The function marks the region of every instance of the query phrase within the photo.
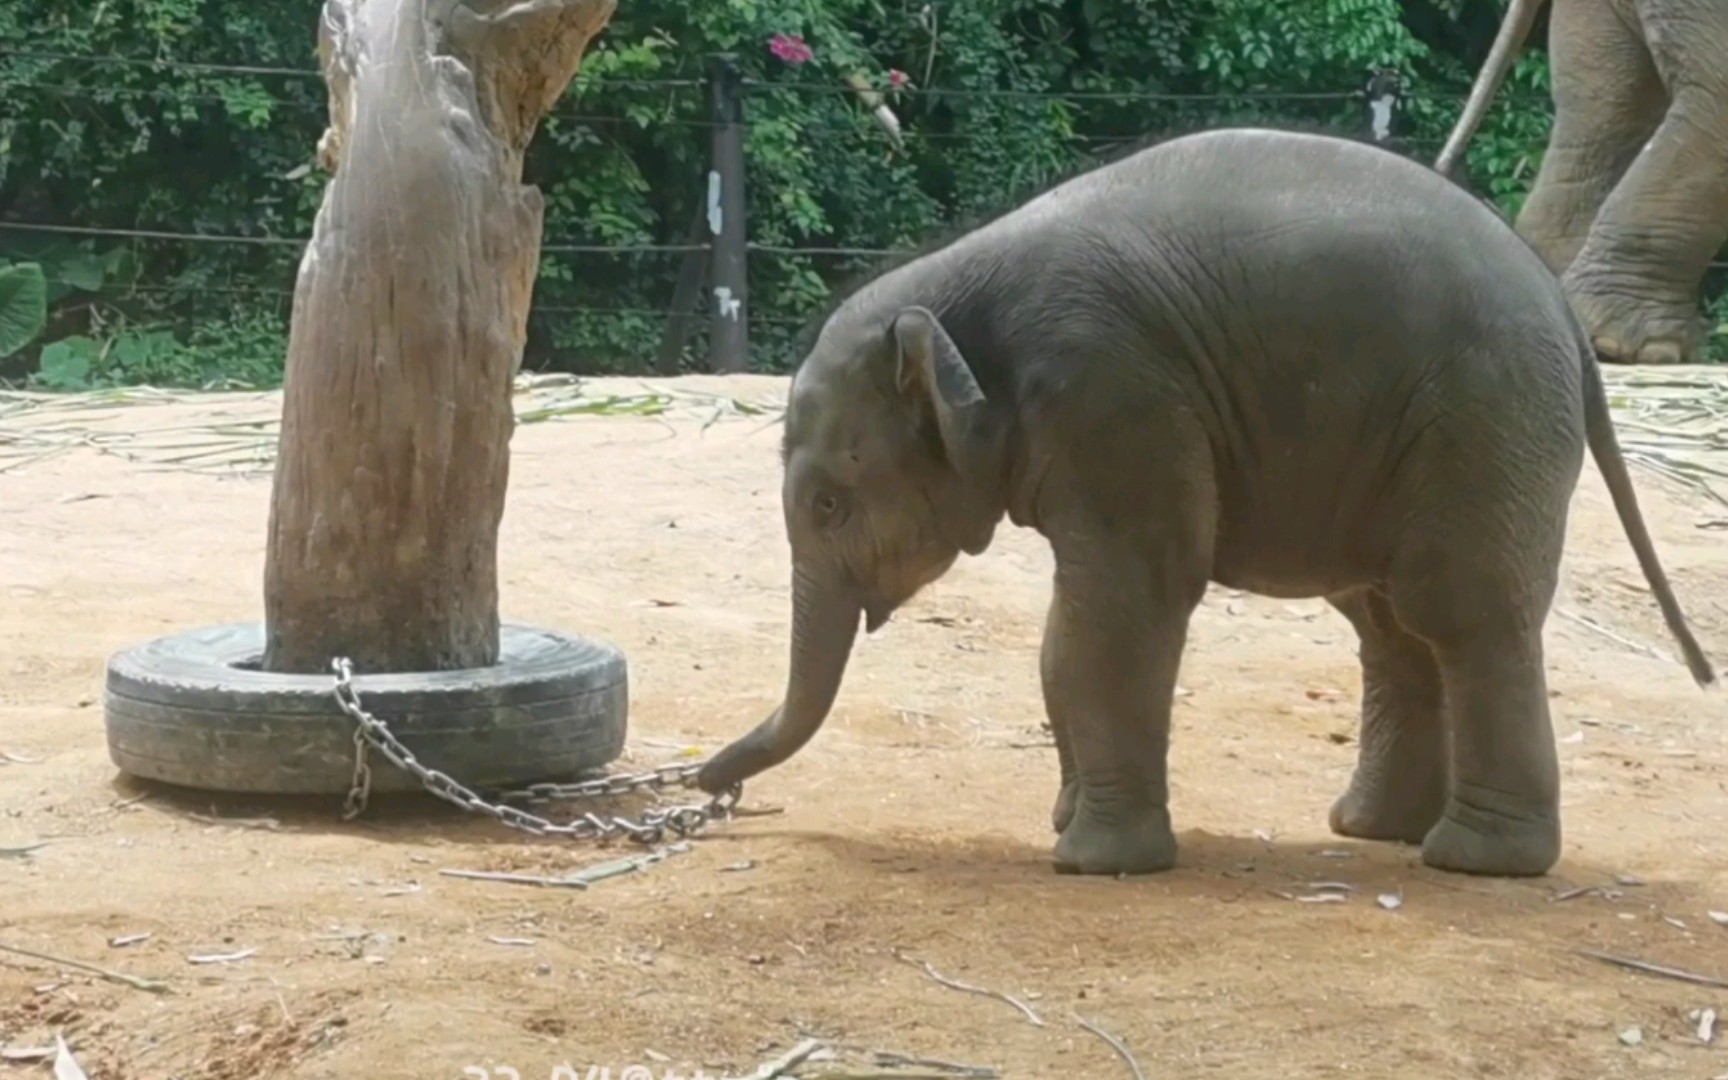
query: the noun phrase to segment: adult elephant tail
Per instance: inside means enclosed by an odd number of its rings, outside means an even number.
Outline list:
[[[1587,441],[1640,566],[1663,615],[1665,623],[1679,645],[1690,673],[1701,688],[1716,681],[1716,674],[1686,620],[1656,554],[1654,544],[1640,510],[1633,484],[1617,439],[1602,380],[1598,357],[1583,327],[1574,314],[1574,324],[1582,353],[1584,401]]]
[[[1515,57],[1534,23],[1544,0],[1512,0],[1487,59],[1479,73],[1459,119],[1436,160],[1435,169],[1443,176],[1450,176],[1465,147],[1481,123],[1499,87],[1510,70]]]

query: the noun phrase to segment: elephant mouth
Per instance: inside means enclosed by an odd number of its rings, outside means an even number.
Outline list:
[[[889,600],[878,598],[871,598],[864,601],[865,623],[865,633],[873,634],[887,623],[892,615],[899,605]]]
[[[959,550],[945,542],[927,542],[905,558],[879,561],[873,574],[851,574],[850,584],[864,613],[866,634],[873,634],[884,626],[892,616],[945,574],[959,558]]]

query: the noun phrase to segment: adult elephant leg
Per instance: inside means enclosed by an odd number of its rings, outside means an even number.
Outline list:
[[[1067,732],[1076,782],[1071,814],[1055,847],[1054,862],[1058,872],[1089,874],[1149,873],[1173,867],[1178,852],[1168,809],[1167,753],[1174,691],[1189,620],[1206,587],[1206,564],[1190,546],[1171,540],[1158,542],[1153,550],[1058,550],[1054,601],[1045,641],[1045,695],[1055,726]]]
[[[1048,704],[1059,699],[1059,673],[1054,645],[1058,620],[1058,603],[1054,598],[1047,619],[1041,658],[1041,675],[1048,717],[1057,749],[1060,769],[1060,789],[1051,814],[1053,830],[1060,835],[1072,820],[1079,789],[1079,781],[1072,748],[1072,740],[1063,718],[1063,710]]]
[[[1640,14],[1656,65],[1672,101],[1659,127],[1603,205],[1590,236],[1562,280],[1604,360],[1647,363],[1699,361],[1705,331],[1697,302],[1701,279],[1728,236],[1728,7],[1714,0],[1641,5]]]
[[[1550,139],[1533,185],[1516,222],[1516,230],[1529,241],[1557,275],[1564,272],[1584,246],[1599,210],[1661,121],[1668,102],[1658,72],[1638,32],[1619,17],[1609,0],[1581,0],[1552,4],[1549,37],[1555,115]]]
[[[1350,622],[1358,635],[1363,684],[1358,763],[1350,785],[1330,809],[1330,827],[1341,836],[1419,844],[1442,815],[1447,796],[1447,765],[1441,676],[1432,649],[1398,624],[1384,592],[1362,587],[1327,598]]]

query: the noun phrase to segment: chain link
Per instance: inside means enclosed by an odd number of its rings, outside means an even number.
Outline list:
[[[572,783],[540,783],[498,794],[498,802],[487,801],[446,774],[421,764],[381,721],[365,709],[352,682],[352,664],[347,657],[331,661],[336,675],[335,696],[340,709],[356,723],[353,779],[344,805],[343,820],[351,820],[365,811],[371,792],[370,750],[378,750],[388,761],[419,779],[427,791],[470,812],[488,815],[511,827],[540,836],[563,836],[583,840],[609,841],[622,835],[642,845],[657,845],[670,832],[681,838],[692,835],[717,820],[730,820],[743,791],[740,783],[704,802],[647,810],[637,819],[586,813],[568,823],[557,823],[513,806],[511,802],[542,804],[622,795],[640,791],[694,788],[702,762],[668,765],[640,773],[616,775]]]

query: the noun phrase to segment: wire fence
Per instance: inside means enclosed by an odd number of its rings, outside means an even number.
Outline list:
[[[1315,92],[1265,90],[1206,93],[1183,93],[1152,91],[1031,91],[1008,89],[893,86],[885,83],[871,89],[912,97],[943,97],[1035,101],[1115,101],[1119,102],[1252,100],[1269,101],[1346,101],[1363,99],[1363,89]],[[137,67],[160,71],[180,71],[224,75],[265,76],[323,80],[321,69],[189,61],[170,57],[152,58],[130,57],[108,54],[80,54],[23,50],[0,50],[0,54],[14,59],[50,63],[75,63]],[[742,85],[751,90],[772,90],[811,94],[855,95],[856,90],[850,85],[810,81],[744,79]],[[687,78],[636,79],[607,77],[604,85],[615,88],[688,90],[708,86],[707,80]],[[1544,95],[1506,91],[1496,97],[1546,105],[1549,99]],[[1466,94],[1426,95],[1433,100],[1462,100]],[[579,72],[572,89],[595,86]],[[1406,95],[1412,100],[1424,97],[1421,93]]]
[[[0,92],[50,96],[94,105],[151,101],[239,111],[297,113],[322,126],[328,107],[318,68],[8,49],[0,56],[15,62],[0,78]],[[106,303],[141,298],[156,306],[207,303],[212,297],[275,306],[284,319],[294,293],[289,256],[308,242],[308,236],[204,231],[156,222],[90,223],[13,218],[0,221],[0,251],[7,235],[30,234],[71,239],[119,241],[140,247],[212,245],[280,250],[283,256],[272,260],[277,280],[136,279],[113,284],[100,295]],[[544,124],[687,131],[718,146],[729,128],[742,140],[758,123],[743,106],[730,116],[710,111],[700,118],[675,109],[696,94],[713,94],[714,78],[588,79],[581,73]],[[1205,94],[1146,91],[1036,91],[886,85],[873,88],[892,100],[994,100],[1025,103],[1307,106],[1360,106],[1363,133],[1370,132],[1369,89],[1365,87],[1325,92],[1248,91]],[[633,320],[664,325],[658,368],[667,373],[688,362],[687,340],[720,317],[714,304],[696,304],[685,288],[669,305],[572,303],[543,277],[531,315]],[[595,242],[590,238],[549,236],[542,245],[543,254],[581,256],[592,261],[592,279],[575,285],[597,287],[621,259],[682,257],[685,267],[673,271],[664,262],[644,271],[655,293],[680,292],[673,279],[689,279],[696,264],[717,262],[724,236],[711,233],[682,242]],[[745,236],[738,250],[756,260],[870,261],[904,255],[906,247],[754,243]],[[583,111],[583,97],[597,89],[654,93],[673,103],[629,116]],[[145,87],[67,80],[66,65],[78,76],[113,66],[192,77],[192,85]],[[1159,137],[1158,131],[1044,133],[1079,148],[1080,160]],[[768,95],[856,95],[853,86],[796,80],[737,79],[740,97]],[[880,138],[867,109],[856,112],[854,125],[799,125],[800,135]],[[741,312],[746,327],[791,328],[808,322],[810,311],[758,313],[753,304]],[[992,139],[994,133],[907,130],[906,138],[942,142]],[[702,267],[706,285],[697,300],[722,292],[748,297],[746,281],[716,281],[712,266]],[[218,85],[228,78],[277,79],[285,84],[269,92]],[[1440,140],[1395,138],[1395,145],[1404,151],[1428,150]],[[1457,103],[1462,94],[1427,95],[1400,92],[1399,103],[1443,99]],[[1501,98],[1547,109],[1547,96],[1502,93]],[[737,370],[741,356],[716,357],[710,341],[710,367]],[[50,283],[75,290],[77,281],[55,278]],[[745,184],[740,175],[722,177],[722,184]]]

